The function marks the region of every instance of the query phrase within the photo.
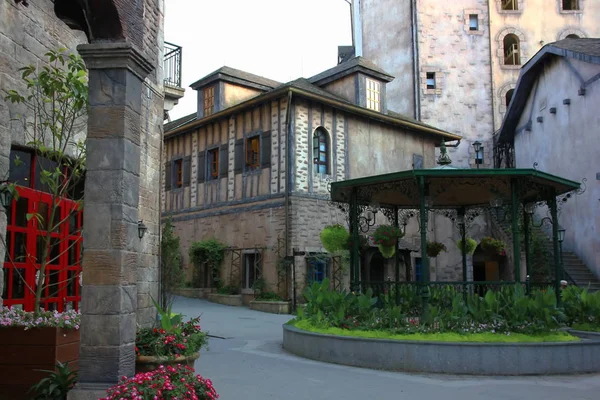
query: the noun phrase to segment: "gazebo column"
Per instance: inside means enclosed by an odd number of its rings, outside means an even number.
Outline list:
[[[351,255],[351,277],[350,275],[351,283],[351,290],[357,293],[360,289],[360,277],[359,242],[358,208],[357,199],[357,193],[355,188],[352,191],[350,202],[350,226],[353,244]]]
[[[398,250],[399,246],[399,238],[396,243],[395,262],[395,281],[398,282],[400,278],[400,255]],[[394,227],[399,228],[398,206],[394,206]]]
[[[515,282],[521,282],[520,265],[520,242],[518,222],[519,211],[519,207],[520,201],[518,191],[519,190],[518,183],[517,179],[511,179],[511,201],[512,223],[513,245],[514,272],[515,276]]]
[[[429,257],[427,253],[427,237],[428,215],[428,211],[426,207],[425,201],[428,191],[427,183],[424,176],[419,176],[419,199],[420,221],[421,249],[421,256],[422,274],[424,283],[421,288],[421,292],[423,309],[423,314],[425,314],[427,310],[428,300],[429,295],[428,290],[428,286],[430,277],[429,270]]]
[[[529,274],[530,258],[530,218],[524,207],[523,215],[524,237],[525,254],[526,266],[525,264],[526,276],[530,275]]]
[[[465,217],[466,211],[464,207],[459,210],[458,216],[459,214],[459,222],[462,245],[461,247],[462,265],[462,270],[463,282],[467,281],[467,267],[466,244],[466,224]]]
[[[552,237],[553,245],[555,277],[554,285],[557,298],[557,301],[560,305],[561,298],[560,293],[560,281],[562,278],[562,272],[560,256],[560,250],[558,236],[559,223],[558,222],[558,215],[556,199],[556,195],[554,191],[552,191],[552,195],[548,200],[548,205],[550,209],[552,221]]]

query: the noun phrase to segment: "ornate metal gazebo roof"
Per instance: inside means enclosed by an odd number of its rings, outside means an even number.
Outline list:
[[[383,206],[395,206],[399,208],[419,208],[419,182],[422,177],[427,182],[431,208],[440,208],[444,209],[455,208],[489,206],[490,202],[498,199],[510,202],[513,188],[516,187],[519,200],[524,204],[542,201],[580,189],[579,183],[534,169],[473,169],[436,168],[432,169],[418,169],[336,182],[331,184],[331,200],[335,202],[349,203],[353,190],[356,190],[356,199],[359,204],[369,204],[375,202]]]

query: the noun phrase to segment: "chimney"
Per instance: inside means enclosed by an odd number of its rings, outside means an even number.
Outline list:
[[[352,34],[353,44],[355,52],[355,56],[363,56],[362,30],[361,5],[361,0],[352,0],[351,6],[352,18]]]

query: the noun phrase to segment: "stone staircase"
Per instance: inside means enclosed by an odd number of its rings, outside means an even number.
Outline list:
[[[574,252],[563,251],[562,257],[564,270],[567,276],[567,280],[582,288],[587,288],[591,291],[596,291],[600,290],[600,280],[595,276],[578,256]],[[505,240],[507,246],[512,246],[512,239],[511,224],[510,220],[499,221],[494,212],[490,212],[492,223],[502,230],[508,240]],[[552,240],[541,228],[533,227],[531,232],[542,239],[542,244],[546,251],[550,254],[554,252]]]

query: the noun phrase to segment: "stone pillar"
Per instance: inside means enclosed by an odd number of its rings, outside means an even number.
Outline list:
[[[88,117],[87,156],[87,171],[85,184],[83,282],[81,309],[82,315],[78,386],[69,395],[70,399],[96,399],[106,395],[106,389],[116,383],[121,376],[132,376],[135,371],[135,340],[137,300],[136,277],[140,244],[137,225],[138,221],[142,82],[153,67],[127,42],[112,42],[80,45],[78,51],[85,61],[89,71],[90,103]]]

